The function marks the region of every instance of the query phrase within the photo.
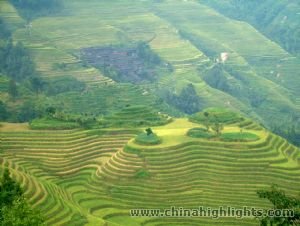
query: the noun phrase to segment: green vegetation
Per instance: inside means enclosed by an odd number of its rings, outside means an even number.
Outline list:
[[[118,127],[122,126],[123,127],[150,126],[154,126],[163,125],[169,123],[172,119],[167,115],[156,111],[150,107],[141,105],[134,105],[136,106],[127,105],[121,110],[111,115],[104,118],[104,122],[103,122],[105,126],[114,127]]]
[[[150,173],[145,169],[141,169],[137,171],[135,175],[135,178],[139,179],[143,179],[148,178],[150,177]]]
[[[242,118],[239,114],[232,111],[226,109],[216,108],[208,108],[203,111],[190,116],[190,120],[193,122],[204,124],[208,123],[207,122],[211,123],[215,123],[217,121],[226,125],[228,125],[236,123],[243,121],[243,116]]]
[[[188,136],[196,138],[207,138],[205,139],[214,138],[215,136],[215,134],[206,130],[207,129],[201,128],[193,128],[189,130],[187,134]]]
[[[110,128],[98,130],[44,131],[1,131],[3,151],[1,168],[8,164],[13,171],[16,179],[21,182],[31,204],[40,210],[46,219],[46,224],[51,225],[119,224],[131,226],[148,223],[148,219],[140,219],[128,217],[123,213],[137,206],[155,208],[167,208],[171,205],[178,206],[183,203],[185,208],[195,208],[205,200],[207,206],[229,205],[239,208],[249,203],[253,206],[259,208],[270,208],[269,202],[258,198],[256,194],[256,189],[267,187],[274,182],[294,196],[298,193],[299,181],[294,179],[300,174],[300,169],[298,164],[299,150],[280,137],[262,130],[249,130],[260,138],[255,142],[229,142],[211,139],[196,139],[186,136],[186,132],[198,125],[182,119],[166,125],[157,127],[151,127],[152,132],[156,133],[163,141],[159,145],[135,144],[136,131],[126,130],[118,128]],[[170,219],[162,218],[152,218],[155,224],[180,225],[197,224],[215,225],[215,220],[200,218],[191,219],[183,218]],[[257,225],[257,219],[236,219],[220,218],[217,222],[223,225]],[[239,126],[231,125],[230,128],[235,131],[239,130]],[[190,184],[196,184],[195,188],[191,189]],[[48,109],[49,115],[55,111]],[[224,134],[229,132],[227,126]],[[205,193],[205,199],[201,194]]]
[[[24,197],[23,192],[19,184],[10,177],[10,173],[8,169],[5,169],[1,178],[0,185],[0,225],[7,225],[16,226],[20,225],[27,226],[37,226],[44,225],[43,220],[39,213],[31,208]]]
[[[8,113],[6,107],[6,106],[1,100],[0,103],[0,121],[3,121],[7,119],[8,117]]]
[[[21,15],[27,19],[28,20],[30,20],[38,16],[43,16],[48,15],[57,11],[61,8],[61,1],[57,0],[10,0],[15,7],[20,11]]]
[[[152,132],[146,131],[146,134],[145,132],[140,134],[136,137],[134,141],[135,141],[135,143],[143,145],[156,145],[161,143],[162,141],[160,137],[156,134]]]
[[[80,126],[80,124],[76,122],[67,121],[63,121],[53,118],[37,118],[39,119],[35,119],[30,122],[30,128],[33,129],[39,130],[43,129],[44,130],[63,130],[79,128]]]
[[[294,123],[293,125],[288,127],[286,126],[278,126],[278,125],[273,127],[272,129],[274,132],[275,133],[281,136],[286,138],[287,139],[292,143],[298,146],[300,146],[300,131],[296,127]],[[294,122],[294,119],[293,120]]]
[[[261,190],[257,192],[257,193],[260,198],[267,199],[272,203],[274,209],[277,210],[290,210],[294,211],[294,212],[293,216],[289,216],[273,217],[269,216],[260,218],[261,224],[262,226],[275,225],[298,225],[300,221],[300,201],[299,197],[292,197],[288,195],[286,195],[285,191],[284,191],[280,189],[276,185],[272,185],[271,189],[267,190]]]
[[[166,101],[168,103],[173,106],[174,106],[179,110],[187,114],[192,114],[199,111],[202,108],[203,104],[201,99],[197,94],[195,88],[193,84],[189,84],[184,88],[183,88],[179,95],[173,94],[172,93],[167,91],[167,92],[164,91],[163,97]]]
[[[11,36],[11,32],[8,27],[7,25],[1,17],[0,18],[0,40],[2,39],[6,40],[7,39]]]
[[[295,56],[298,46],[296,33],[283,32],[291,46],[283,48],[245,22],[234,20],[219,13],[203,1],[166,0],[160,1],[132,1],[66,0],[60,1],[13,0],[0,2],[0,48],[2,52],[0,78],[0,120],[15,122],[31,122],[19,124],[1,122],[0,135],[0,171],[8,167],[22,188],[29,204],[43,213],[46,225],[106,225],[110,226],[199,225],[256,226],[259,222],[255,219],[220,218],[216,221],[209,218],[133,218],[128,215],[129,209],[144,208],[169,208],[175,206],[194,209],[199,207],[199,203],[213,207],[221,206],[270,208],[270,201],[258,198],[255,191],[276,183],[292,196],[298,194],[300,185],[299,149],[265,128],[270,127],[294,141],[299,140],[300,78],[299,57]],[[273,28],[286,26],[280,20],[287,16],[286,22],[297,21],[297,14],[284,15],[288,8],[275,20],[271,19],[280,3],[266,8],[265,1],[261,3],[262,10],[248,2],[244,4],[258,12],[269,17]],[[12,219],[23,207],[16,202],[16,207],[6,219]],[[220,7],[233,2],[237,5],[244,1],[227,0],[220,2]],[[221,60],[224,54],[229,57],[225,60]],[[17,55],[22,55],[24,59],[19,59]]]
[[[225,141],[236,142],[240,142],[255,141],[259,139],[259,137],[255,134],[247,132],[238,132],[234,133],[225,133],[221,135],[221,140]]]
[[[275,124],[286,127],[290,124],[290,119],[295,113],[299,119],[299,108],[298,101],[300,82],[298,78],[299,58],[294,56],[282,49],[282,47],[259,33],[255,28],[249,24],[231,19],[217,12],[203,3],[222,7],[228,3],[235,1],[224,1],[220,5],[218,1],[188,1],[184,3],[180,1],[164,1],[156,5],[155,10],[160,17],[171,23],[171,25],[177,29],[178,33],[184,40],[188,40],[202,53],[203,57],[194,61],[190,60],[185,61],[185,69],[189,67],[189,73],[182,73],[183,69],[180,66],[180,72],[176,79],[171,78],[167,81],[175,83],[172,87],[182,87],[186,80],[192,80],[194,84],[198,85],[197,94],[205,97],[203,102],[205,107],[218,106],[229,107],[233,109],[238,105],[239,110],[244,107],[249,108],[241,111],[249,115],[255,112],[259,117],[263,124],[269,127]],[[280,22],[281,18],[289,15],[280,15],[273,25],[285,26],[285,23]],[[258,8],[268,2],[269,6],[263,9],[269,8],[273,10],[273,5],[271,1],[266,1],[262,4],[258,3]],[[290,13],[291,21],[297,21],[296,14],[298,7],[295,7],[296,12]],[[199,79],[193,76],[192,67],[197,67]],[[228,57],[224,62],[221,59],[221,53],[226,53]],[[223,103],[210,102],[215,98],[219,100],[221,99]],[[251,10],[242,15],[256,15]],[[239,4],[252,4],[245,1],[236,1]],[[276,11],[270,10],[266,13],[262,10],[263,14],[271,14]],[[295,127],[299,127],[297,119]],[[212,89],[207,88],[208,84]],[[287,1],[277,1],[282,3]],[[234,101],[229,96],[234,97]],[[236,13],[240,11],[235,9]],[[239,103],[243,103],[243,107]],[[239,104],[235,101],[238,100]]]
[[[7,75],[12,79],[18,81],[24,80],[25,79],[35,74],[36,74],[33,61],[32,60],[29,53],[28,49],[25,48],[22,43],[18,42],[16,45],[13,44],[11,39],[4,44],[5,45],[0,46],[0,73],[2,73]]]
[[[152,72],[158,75],[156,79],[147,82],[137,88],[146,90],[150,94],[142,100],[159,111],[167,113],[172,116],[179,116],[184,113],[191,114],[211,106],[228,107],[236,111],[240,111],[258,120],[270,128],[275,123],[283,122],[285,129],[294,111],[298,112],[298,91],[300,86],[297,77],[299,60],[283,50],[280,46],[263,36],[252,27],[223,16],[201,2],[162,1],[158,3],[136,2],[131,5],[125,2],[110,3],[93,1],[87,4],[77,1],[66,0],[58,18],[54,13],[47,17],[33,17],[31,29],[25,29],[22,20],[8,2],[3,3],[1,14],[5,23],[12,34],[14,43],[21,42],[29,51],[38,72],[42,76],[43,80],[32,79],[26,88],[17,82],[18,95],[15,99],[19,106],[2,99],[8,107],[9,112],[18,112],[23,101],[31,95],[40,94],[38,106],[46,102],[52,102],[46,105],[63,106],[61,110],[72,114],[83,113],[93,113],[97,116],[110,115],[123,108],[127,103],[103,100],[101,96],[110,91],[120,97],[117,90],[119,85],[85,62],[80,56],[80,50],[93,47],[98,48],[112,47],[113,50],[124,49],[134,46],[135,52],[145,62],[155,62],[163,66]],[[72,77],[86,84],[84,88],[79,84],[74,84],[74,91],[67,88],[73,86],[72,82],[66,87],[55,89],[60,82],[51,85],[53,79]],[[137,97],[127,95],[126,102],[141,104]],[[223,64],[219,59],[222,52],[227,52],[229,57]],[[112,9],[117,7],[125,10],[118,14]],[[54,2],[50,1],[45,4],[49,10],[56,8],[49,6]],[[116,67],[107,67],[114,73]],[[270,10],[270,14],[276,14],[276,10]],[[111,15],[105,19],[99,15]],[[231,4],[232,0],[219,5]],[[161,102],[160,107],[157,106],[156,100]],[[138,71],[139,67],[129,64]],[[39,3],[32,1],[32,6]],[[128,75],[129,79],[137,80]],[[250,6],[252,3],[242,3]],[[188,84],[194,84],[192,89]],[[215,29],[221,25],[222,29]],[[95,8],[102,9],[96,12]],[[275,20],[274,25],[279,23]],[[21,4],[26,4],[25,0]],[[46,98],[51,95],[51,99]]]
[[[79,81],[73,77],[61,76],[57,78],[53,78],[49,81],[48,82],[47,86],[45,89],[45,93],[50,96],[57,95],[62,93],[71,92],[83,92],[86,87],[85,83]]]
[[[247,21],[253,25],[270,38],[276,41],[281,44],[284,48],[291,52],[299,55],[300,51],[300,47],[299,43],[300,37],[298,30],[300,25],[295,21],[298,21],[300,17],[298,11],[299,13],[300,6],[299,2],[295,1],[281,0],[276,2],[269,0],[261,1],[257,0],[249,1],[244,0],[242,1],[231,0],[225,1],[221,3],[218,1],[204,0],[203,2],[215,8],[222,13],[227,16],[231,17],[235,19]]]

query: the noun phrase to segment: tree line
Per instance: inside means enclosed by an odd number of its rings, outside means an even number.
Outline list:
[[[62,1],[58,0],[10,0],[11,3],[18,9],[20,13],[25,19],[30,20],[34,19],[36,17],[48,15],[52,13],[58,12],[61,9],[62,5]]]

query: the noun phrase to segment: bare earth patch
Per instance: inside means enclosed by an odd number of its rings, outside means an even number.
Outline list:
[[[29,124],[27,123],[0,123],[0,132],[9,132],[24,131],[29,130]]]

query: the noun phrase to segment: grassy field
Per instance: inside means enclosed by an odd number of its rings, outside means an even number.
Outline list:
[[[137,144],[134,139],[136,131],[120,129],[48,131],[32,131],[22,125],[14,125],[15,130],[8,124],[1,127],[1,169],[9,167],[14,177],[21,183],[30,202],[33,206],[41,210],[46,217],[48,225],[107,225],[111,226],[126,225],[259,225],[256,219],[247,219],[239,220],[231,218],[222,218],[218,220],[213,220],[209,218],[178,219],[166,218],[133,218],[129,216],[129,210],[137,208],[168,208],[172,206],[182,206],[186,208],[195,208],[200,205],[213,207],[230,205],[236,207],[250,206],[268,208],[271,204],[256,197],[256,190],[266,188],[275,183],[292,195],[296,195],[299,189],[300,167],[299,163],[300,159],[299,150],[283,139],[255,126],[255,130],[249,128],[254,124],[250,121],[241,125],[232,124],[225,126],[224,134],[239,133],[240,127],[244,127],[244,134],[250,133],[260,138],[258,140],[243,142],[217,141],[204,138],[195,138],[187,136],[187,131],[202,125],[190,122],[186,119],[176,119],[171,123],[164,126],[152,127],[154,133],[158,135],[161,140],[161,144],[149,145]]]

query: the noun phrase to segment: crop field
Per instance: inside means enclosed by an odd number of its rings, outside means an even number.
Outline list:
[[[130,225],[193,225],[259,225],[255,219],[246,219],[222,218],[218,220],[213,220],[209,218],[133,218],[129,216],[129,210],[139,208],[169,208],[173,206],[188,208],[196,208],[200,205],[215,207],[227,205],[237,207],[250,206],[264,208],[270,207],[267,201],[259,199],[256,195],[256,190],[265,188],[275,183],[292,194],[297,194],[300,183],[296,178],[300,178],[300,160],[299,149],[291,145],[285,140],[266,131],[248,120],[226,126],[223,133],[233,134],[243,127],[246,132],[254,134],[260,138],[256,141],[242,142],[225,142],[200,138],[187,137],[186,133],[189,129],[201,126],[186,119],[178,119],[164,126],[153,127],[154,132],[163,140],[160,144],[151,146],[144,146],[134,142],[134,136],[139,133],[136,129],[76,130],[56,131],[31,131],[22,125],[14,131],[10,130],[8,125],[1,128],[1,168],[9,167],[13,175],[22,185],[31,204],[42,211],[46,215],[48,225]]]
[[[62,12],[54,17],[45,17],[33,20],[31,32],[22,27],[16,30],[14,34],[15,41],[23,41],[25,45],[31,48],[39,71],[46,77],[57,76],[73,76],[93,86],[101,86],[108,83],[115,83],[93,67],[83,67],[78,52],[83,48],[126,44],[145,40],[157,54],[165,61],[170,63],[175,69],[171,76],[162,76],[157,85],[179,92],[183,87],[192,82],[196,87],[198,95],[206,101],[205,106],[211,106],[216,105],[240,110],[269,123],[279,120],[283,117],[280,109],[288,109],[288,111],[299,111],[299,99],[292,96],[299,96],[300,83],[297,75],[299,71],[299,59],[292,56],[278,45],[268,39],[248,24],[227,18],[208,7],[193,1],[166,1],[154,4],[142,3],[137,1],[133,4],[118,1],[110,2],[89,1],[89,7],[85,7],[84,3],[77,1],[71,1],[65,0]],[[254,110],[242,97],[242,95],[223,92],[210,86],[204,82],[199,74],[198,68],[207,64],[213,64],[215,59],[221,52],[229,52],[229,58],[225,65],[233,80],[242,80],[247,88],[243,88],[244,95],[255,90],[264,101],[264,107],[258,107]],[[55,66],[63,62],[67,66],[62,69]],[[116,13],[115,8],[121,9]],[[222,95],[224,99],[217,97]]]
[[[80,121],[49,120],[50,116],[35,119],[30,123],[0,123],[0,172],[9,167],[13,178],[21,184],[31,205],[45,216],[47,225],[70,226],[193,226],[197,225],[212,226],[258,226],[260,221],[250,218],[190,218],[130,217],[130,210],[140,208],[164,209],[174,206],[192,209],[201,206],[216,208],[220,206],[267,208],[272,207],[269,201],[259,198],[256,193],[258,189],[268,189],[272,184],[276,184],[290,195],[298,196],[300,185],[300,150],[283,138],[272,133],[267,128],[284,123],[289,120],[299,124],[300,101],[300,58],[287,51],[246,22],[230,19],[200,1],[192,0],[136,0],[132,1],[114,0],[62,0],[64,6],[56,15],[38,17],[30,21],[31,25],[19,16],[18,12],[7,0],[0,0],[0,17],[9,25],[14,43],[21,42],[27,47],[34,61],[38,73],[46,83],[51,81],[57,86],[67,81],[71,86],[60,92],[61,87],[54,87],[52,92],[31,93],[28,80],[19,94],[28,93],[28,98],[13,100],[9,94],[10,85],[8,76],[0,74],[0,101],[13,109],[32,98],[43,111],[53,107],[58,115],[91,118],[99,124],[91,129],[80,129]],[[111,49],[111,52],[123,55],[121,65],[128,59],[126,48],[141,42],[148,44],[154,55],[159,57],[162,64],[156,80],[142,80],[134,85],[131,80],[116,81],[90,64],[81,54],[84,49]],[[177,103],[181,93],[191,84],[201,103],[201,110],[217,107],[228,109],[222,135],[206,129],[204,116],[189,117],[175,104],[170,104],[163,94],[169,94]],[[138,58],[135,54],[127,67],[139,71],[148,62],[131,62]],[[108,59],[110,67],[118,63],[109,53],[92,57],[97,66],[97,57]],[[151,140],[143,131],[150,127],[154,133]],[[229,55],[222,63],[221,53]],[[220,87],[223,81],[228,87]],[[218,73],[211,73],[217,67]],[[80,81],[75,83],[70,77]],[[214,112],[218,117],[221,112]],[[209,79],[217,81],[209,83]]]
[[[247,80],[247,87],[253,90],[257,88],[263,92],[259,95],[267,95],[267,101],[264,105],[264,109],[257,108],[257,112],[263,117],[269,117],[271,111],[274,116],[274,120],[278,120],[280,116],[273,107],[294,109],[294,111],[299,111],[298,99],[295,102],[291,96],[299,96],[299,80],[295,78],[299,72],[299,61],[280,47],[280,46],[266,38],[253,28],[245,23],[232,20],[225,17],[206,6],[197,3],[193,1],[188,1],[184,3],[177,1],[166,1],[158,5],[155,9],[160,17],[167,20],[179,30],[185,33],[184,37],[188,38],[192,44],[196,46],[212,58],[216,57],[222,52],[227,52],[229,57],[225,64],[234,77],[237,71],[243,79]],[[266,108],[272,110],[269,112],[264,111]]]

